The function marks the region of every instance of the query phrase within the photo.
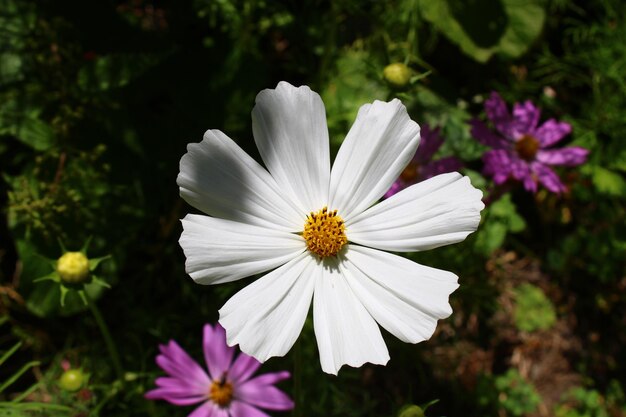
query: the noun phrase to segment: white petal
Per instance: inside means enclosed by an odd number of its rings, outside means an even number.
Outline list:
[[[404,106],[397,98],[388,103],[379,101],[362,106],[353,125],[345,139],[334,162],[331,177],[329,208],[337,210],[346,222],[352,217],[360,213],[380,198],[391,186],[414,155],[420,140],[418,124],[410,119]]]
[[[177,179],[181,195],[189,204],[211,216],[278,229],[290,231],[301,231],[306,217],[285,199],[283,190],[280,190],[270,174],[223,133],[217,130],[209,130],[205,134],[202,142],[188,145],[187,152],[180,160],[180,172]]]
[[[307,248],[303,239],[296,234],[200,215],[188,215],[182,219],[183,232],[179,241],[186,257],[186,272],[197,282],[201,284],[213,284],[229,282],[278,267],[295,258]]]
[[[305,86],[297,88],[286,82],[280,82],[275,90],[267,89],[260,92],[256,98],[256,104],[252,112],[252,124],[254,137],[261,156],[266,166],[281,188],[294,198],[303,214],[318,210],[327,204],[330,172],[329,139],[324,105],[319,95]]]
[[[480,219],[480,211],[485,207],[481,200],[482,192],[472,186],[468,177],[463,177],[458,173],[447,173],[429,179],[405,189],[346,222],[346,235],[351,242],[380,249],[394,251],[421,251],[461,241],[477,229]]]
[[[357,368],[367,362],[384,365],[389,361],[389,355],[378,326],[347,284],[347,279],[339,269],[338,262],[333,265],[331,259],[326,258],[324,267],[319,269],[315,287],[314,304],[314,327],[319,351],[322,370],[327,373],[336,374],[342,365],[346,364]]]
[[[226,329],[227,343],[231,346],[239,344],[242,351],[262,362],[271,357],[285,355],[293,345],[301,331],[311,303],[315,280],[314,271],[318,269],[314,258],[307,252],[279,268],[258,279],[234,295],[219,311],[220,317],[219,322]]]
[[[402,257],[373,249],[350,245],[345,255],[346,260],[341,264],[349,286],[368,311],[380,325],[404,342],[417,343],[430,338],[436,328],[437,320],[448,317],[452,312],[449,302],[449,295],[458,288],[457,276],[453,273],[421,265]]]

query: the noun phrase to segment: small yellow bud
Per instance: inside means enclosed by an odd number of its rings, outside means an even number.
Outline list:
[[[402,88],[406,87],[409,83],[412,75],[412,70],[406,65],[402,63],[392,63],[384,68],[383,73],[384,77],[388,83],[392,86],[396,88]]]
[[[69,284],[76,284],[83,283],[89,278],[89,262],[87,257],[81,252],[66,252],[57,260],[57,272],[59,275],[62,282]]]
[[[86,376],[81,370],[77,369],[70,369],[63,373],[59,380],[59,384],[61,388],[67,391],[73,392],[79,390],[86,382]]]
[[[412,405],[407,407],[402,410],[398,417],[425,417],[424,410],[423,412],[422,408],[416,405]]]

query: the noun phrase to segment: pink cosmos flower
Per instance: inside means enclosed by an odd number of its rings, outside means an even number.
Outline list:
[[[428,125],[421,125],[421,142],[413,158],[387,192],[385,193],[384,198],[388,198],[409,186],[440,174],[457,171],[463,166],[462,162],[456,157],[447,157],[434,161],[431,160],[443,143],[443,139],[439,134],[440,128],[431,129]]]
[[[485,103],[485,109],[489,119],[500,134],[497,134],[487,128],[485,124],[476,120],[472,121],[472,134],[479,142],[494,148],[483,155],[485,174],[493,176],[495,184],[501,184],[511,177],[523,183],[527,191],[536,192],[538,182],[554,193],[566,192],[565,186],[550,166],[576,166],[585,162],[589,151],[581,147],[568,147],[557,149],[550,148],[571,132],[571,125],[551,119],[538,126],[541,111],[530,101],[515,104],[511,115],[508,110],[506,104],[497,92],[492,92],[490,97]]]
[[[207,323],[204,327],[203,349],[208,372],[195,361],[172,339],[167,345],[159,345],[161,354],[157,356],[156,362],[169,376],[156,379],[157,388],[146,393],[145,398],[154,400],[161,399],[176,405],[189,405],[203,403],[187,417],[269,417],[258,408],[272,410],[291,410],[294,406],[293,401],[284,393],[272,385],[291,376],[287,371],[263,374],[252,378],[253,373],[262,365],[257,360],[243,353],[234,358],[236,348],[227,346],[224,329],[218,324],[213,327]]]

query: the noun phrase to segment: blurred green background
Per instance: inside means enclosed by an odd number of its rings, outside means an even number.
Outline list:
[[[565,141],[591,150],[587,164],[559,172],[570,191],[562,196],[511,189],[484,211],[480,229],[462,244],[408,256],[422,263],[456,272],[462,286],[452,295],[453,315],[441,323],[431,341],[408,346],[385,333],[391,357],[388,367],[343,368],[337,378],[321,372],[310,318],[299,341],[301,354],[268,361],[263,370],[293,369],[298,361],[302,389],[295,393],[290,380],[280,386],[296,398],[298,416],[397,416],[409,405],[439,400],[425,412],[430,416],[531,416],[602,417],[626,415],[626,263],[626,141],[626,3],[620,0],[400,0],[396,1],[320,0],[68,1],[0,0],[0,353],[22,344],[0,364],[0,416],[44,415],[97,416],[185,416],[192,409],[147,401],[141,396],[161,373],[154,362],[158,344],[174,338],[199,361],[202,324],[216,321],[218,307],[251,280],[212,287],[195,285],[184,271],[184,258],[177,242],[181,230],[179,219],[192,210],[179,198],[176,183],[179,160],[189,142],[200,142],[205,129],[221,129],[258,159],[252,138],[250,114],[256,93],[283,80],[312,87],[325,101],[333,151],[338,148],[362,103],[401,97],[415,121],[441,127],[446,141],[438,155],[457,155],[476,186],[489,191],[493,184],[481,175],[483,146],[471,137],[467,121],[483,115],[483,100],[496,90],[510,103],[530,99],[543,108],[543,119],[554,117],[571,123],[574,131]],[[62,255],[58,241],[76,251],[92,236],[89,256],[112,255],[97,271],[112,288],[89,287],[119,349],[125,374],[117,378],[95,321],[75,292],[61,308],[57,284],[32,282],[51,271],[49,260]],[[90,374],[81,392],[68,392],[58,384],[64,361]],[[384,67],[399,62],[410,68],[410,80],[385,80]]]

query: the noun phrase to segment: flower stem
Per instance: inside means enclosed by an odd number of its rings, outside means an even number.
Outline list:
[[[108,328],[96,304],[86,292],[84,293],[87,304],[95,319],[106,345],[118,379],[123,382],[123,370],[118,352],[115,344],[112,338]]]

